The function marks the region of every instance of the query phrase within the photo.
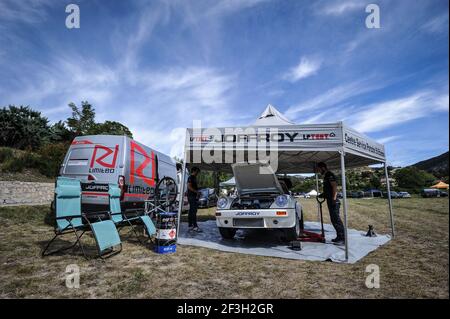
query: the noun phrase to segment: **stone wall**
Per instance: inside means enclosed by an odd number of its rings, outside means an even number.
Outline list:
[[[31,205],[32,204],[49,204],[53,200],[54,190],[54,183],[23,182],[17,181],[0,181],[0,206],[4,205],[25,204]]]

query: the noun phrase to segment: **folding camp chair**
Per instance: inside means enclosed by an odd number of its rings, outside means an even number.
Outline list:
[[[142,242],[135,228],[135,223],[142,223],[147,234],[149,238],[156,234],[156,229],[151,219],[148,215],[139,215],[130,217],[123,213],[121,209],[120,200],[121,191],[117,184],[109,184],[109,193],[110,209],[109,214],[111,215],[111,219],[120,231],[124,226],[130,226],[132,231],[138,240],[142,244],[146,243]]]
[[[100,220],[92,223],[81,211],[81,185],[79,180],[72,179],[64,177],[59,177],[56,182],[55,195],[55,201],[56,223],[54,231],[55,235],[47,244],[42,253],[42,257],[57,253],[74,247],[78,244],[85,258],[88,259],[85,250],[81,242],[81,238],[88,230],[92,231],[96,244],[99,257],[106,258],[119,253],[122,249],[121,241],[117,230],[114,224],[111,220]],[[51,245],[58,236],[69,234],[75,234],[76,241],[69,246],[60,248],[52,251],[47,251]],[[120,246],[120,250],[114,250],[115,246]]]

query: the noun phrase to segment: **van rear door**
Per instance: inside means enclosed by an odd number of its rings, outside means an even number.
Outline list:
[[[100,204],[107,200],[108,192],[108,183],[117,183],[120,172],[118,171],[122,157],[121,143],[124,138],[117,136],[83,136],[75,139],[70,147],[61,171],[61,175],[68,177],[80,179],[83,193],[83,203]],[[100,197],[104,197],[99,201]]]

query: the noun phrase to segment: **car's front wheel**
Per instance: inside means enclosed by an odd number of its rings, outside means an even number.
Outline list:
[[[236,229],[232,228],[229,228],[219,227],[219,231],[222,237],[222,238],[227,239],[233,239],[236,233]]]
[[[301,229],[302,226],[301,226],[298,215],[296,212],[295,225],[296,226],[284,230],[284,236],[287,241],[293,241],[300,237]]]

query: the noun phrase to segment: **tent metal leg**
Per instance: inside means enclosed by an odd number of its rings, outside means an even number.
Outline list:
[[[348,248],[348,221],[347,214],[348,208],[347,203],[346,182],[345,160],[345,156],[344,151],[340,151],[341,159],[341,168],[342,188],[343,202],[344,216],[344,220],[345,242],[345,259],[347,262],[349,257]]]
[[[319,194],[319,181],[318,174],[316,171],[315,175],[316,189],[317,194]],[[320,212],[320,205],[318,201],[317,203],[317,215],[319,223],[321,219]]]
[[[393,239],[395,236],[395,232],[394,219],[393,212],[391,195],[390,186],[389,176],[386,162],[384,162],[384,167],[386,182],[388,198],[389,212],[390,218],[391,232]]]
[[[178,239],[181,221],[181,217],[184,201],[184,196],[185,188],[184,190],[185,180],[186,168],[186,164],[185,159],[186,161],[186,157],[185,155],[184,161],[182,165],[182,171],[180,185],[179,203],[177,221],[177,237]]]
[[[182,169],[180,185],[179,189],[180,189],[179,199],[179,203],[177,221],[177,231],[176,235],[178,239],[181,221],[181,217],[184,201],[185,186],[186,174],[187,166],[186,162],[187,160],[186,145],[183,150],[184,152],[184,157],[182,165]],[[188,137],[186,132],[186,141]]]

